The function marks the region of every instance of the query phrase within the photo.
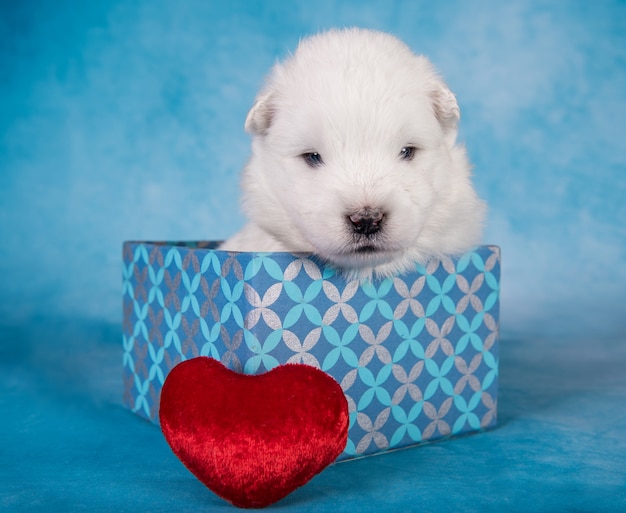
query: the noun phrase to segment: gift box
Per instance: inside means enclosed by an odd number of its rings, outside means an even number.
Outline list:
[[[459,258],[432,261],[400,276],[369,282],[350,281],[310,254],[235,252],[219,251],[215,242],[125,242],[123,249],[123,345],[124,405],[134,412],[157,424],[160,390],[169,371],[180,361],[199,356],[211,356],[238,373],[259,374],[285,363],[303,363],[320,368],[339,382],[348,400],[350,419],[347,447],[338,460],[373,454],[494,427],[497,413],[500,250],[496,246],[481,246]]]

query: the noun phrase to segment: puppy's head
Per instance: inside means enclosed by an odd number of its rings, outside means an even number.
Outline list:
[[[356,29],[328,32],[303,40],[293,56],[275,67],[246,119],[246,129],[253,135],[253,153],[243,177],[244,205],[252,220],[290,248],[314,252],[335,265],[362,277],[373,269],[377,274],[386,275],[404,270],[416,261],[423,262],[430,257],[463,252],[478,242],[484,207],[472,188],[464,149],[455,144],[460,113],[455,97],[438,76],[426,58],[414,55],[407,46],[388,34]]]

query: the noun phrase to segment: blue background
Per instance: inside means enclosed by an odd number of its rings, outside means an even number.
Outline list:
[[[458,97],[462,112],[461,134],[474,164],[476,188],[491,208],[484,242],[501,245],[503,251],[500,430],[482,435],[333,467],[282,503],[289,507],[352,511],[357,503],[362,509],[421,510],[548,511],[564,508],[594,511],[626,510],[626,291],[626,3],[612,0],[535,2],[519,1],[256,1],[92,0],[25,1],[0,3],[0,405],[5,426],[0,431],[0,505],[12,510],[159,510],[219,508],[223,504],[193,480],[170,454],[158,430],[121,410],[121,242],[126,239],[222,239],[244,223],[238,207],[238,175],[250,152],[242,122],[270,65],[295,48],[300,37],[330,27],[355,25],[390,31],[432,59]]]

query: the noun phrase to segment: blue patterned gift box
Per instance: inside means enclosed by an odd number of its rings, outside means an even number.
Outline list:
[[[458,259],[434,261],[402,276],[366,283],[348,281],[307,254],[273,253],[230,253],[214,249],[215,243],[193,243],[125,242],[123,250],[123,283],[124,403],[130,410],[157,423],[159,394],[167,373],[180,361],[201,355],[213,357],[235,371],[252,374],[262,373],[284,363],[304,363],[321,368],[340,383],[349,403],[350,421],[348,446],[339,459],[363,456],[495,426],[497,405],[500,250],[493,246],[482,246]]]

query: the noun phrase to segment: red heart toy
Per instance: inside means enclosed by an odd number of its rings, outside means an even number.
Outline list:
[[[319,369],[303,364],[286,364],[260,375],[244,375],[229,370],[216,360],[204,356],[181,362],[169,374],[162,388],[159,414],[162,431],[173,452],[192,473],[212,491],[236,506],[246,508],[261,508],[276,502],[307,482],[334,461],[346,446],[348,429],[348,405],[342,389],[334,379]]]

